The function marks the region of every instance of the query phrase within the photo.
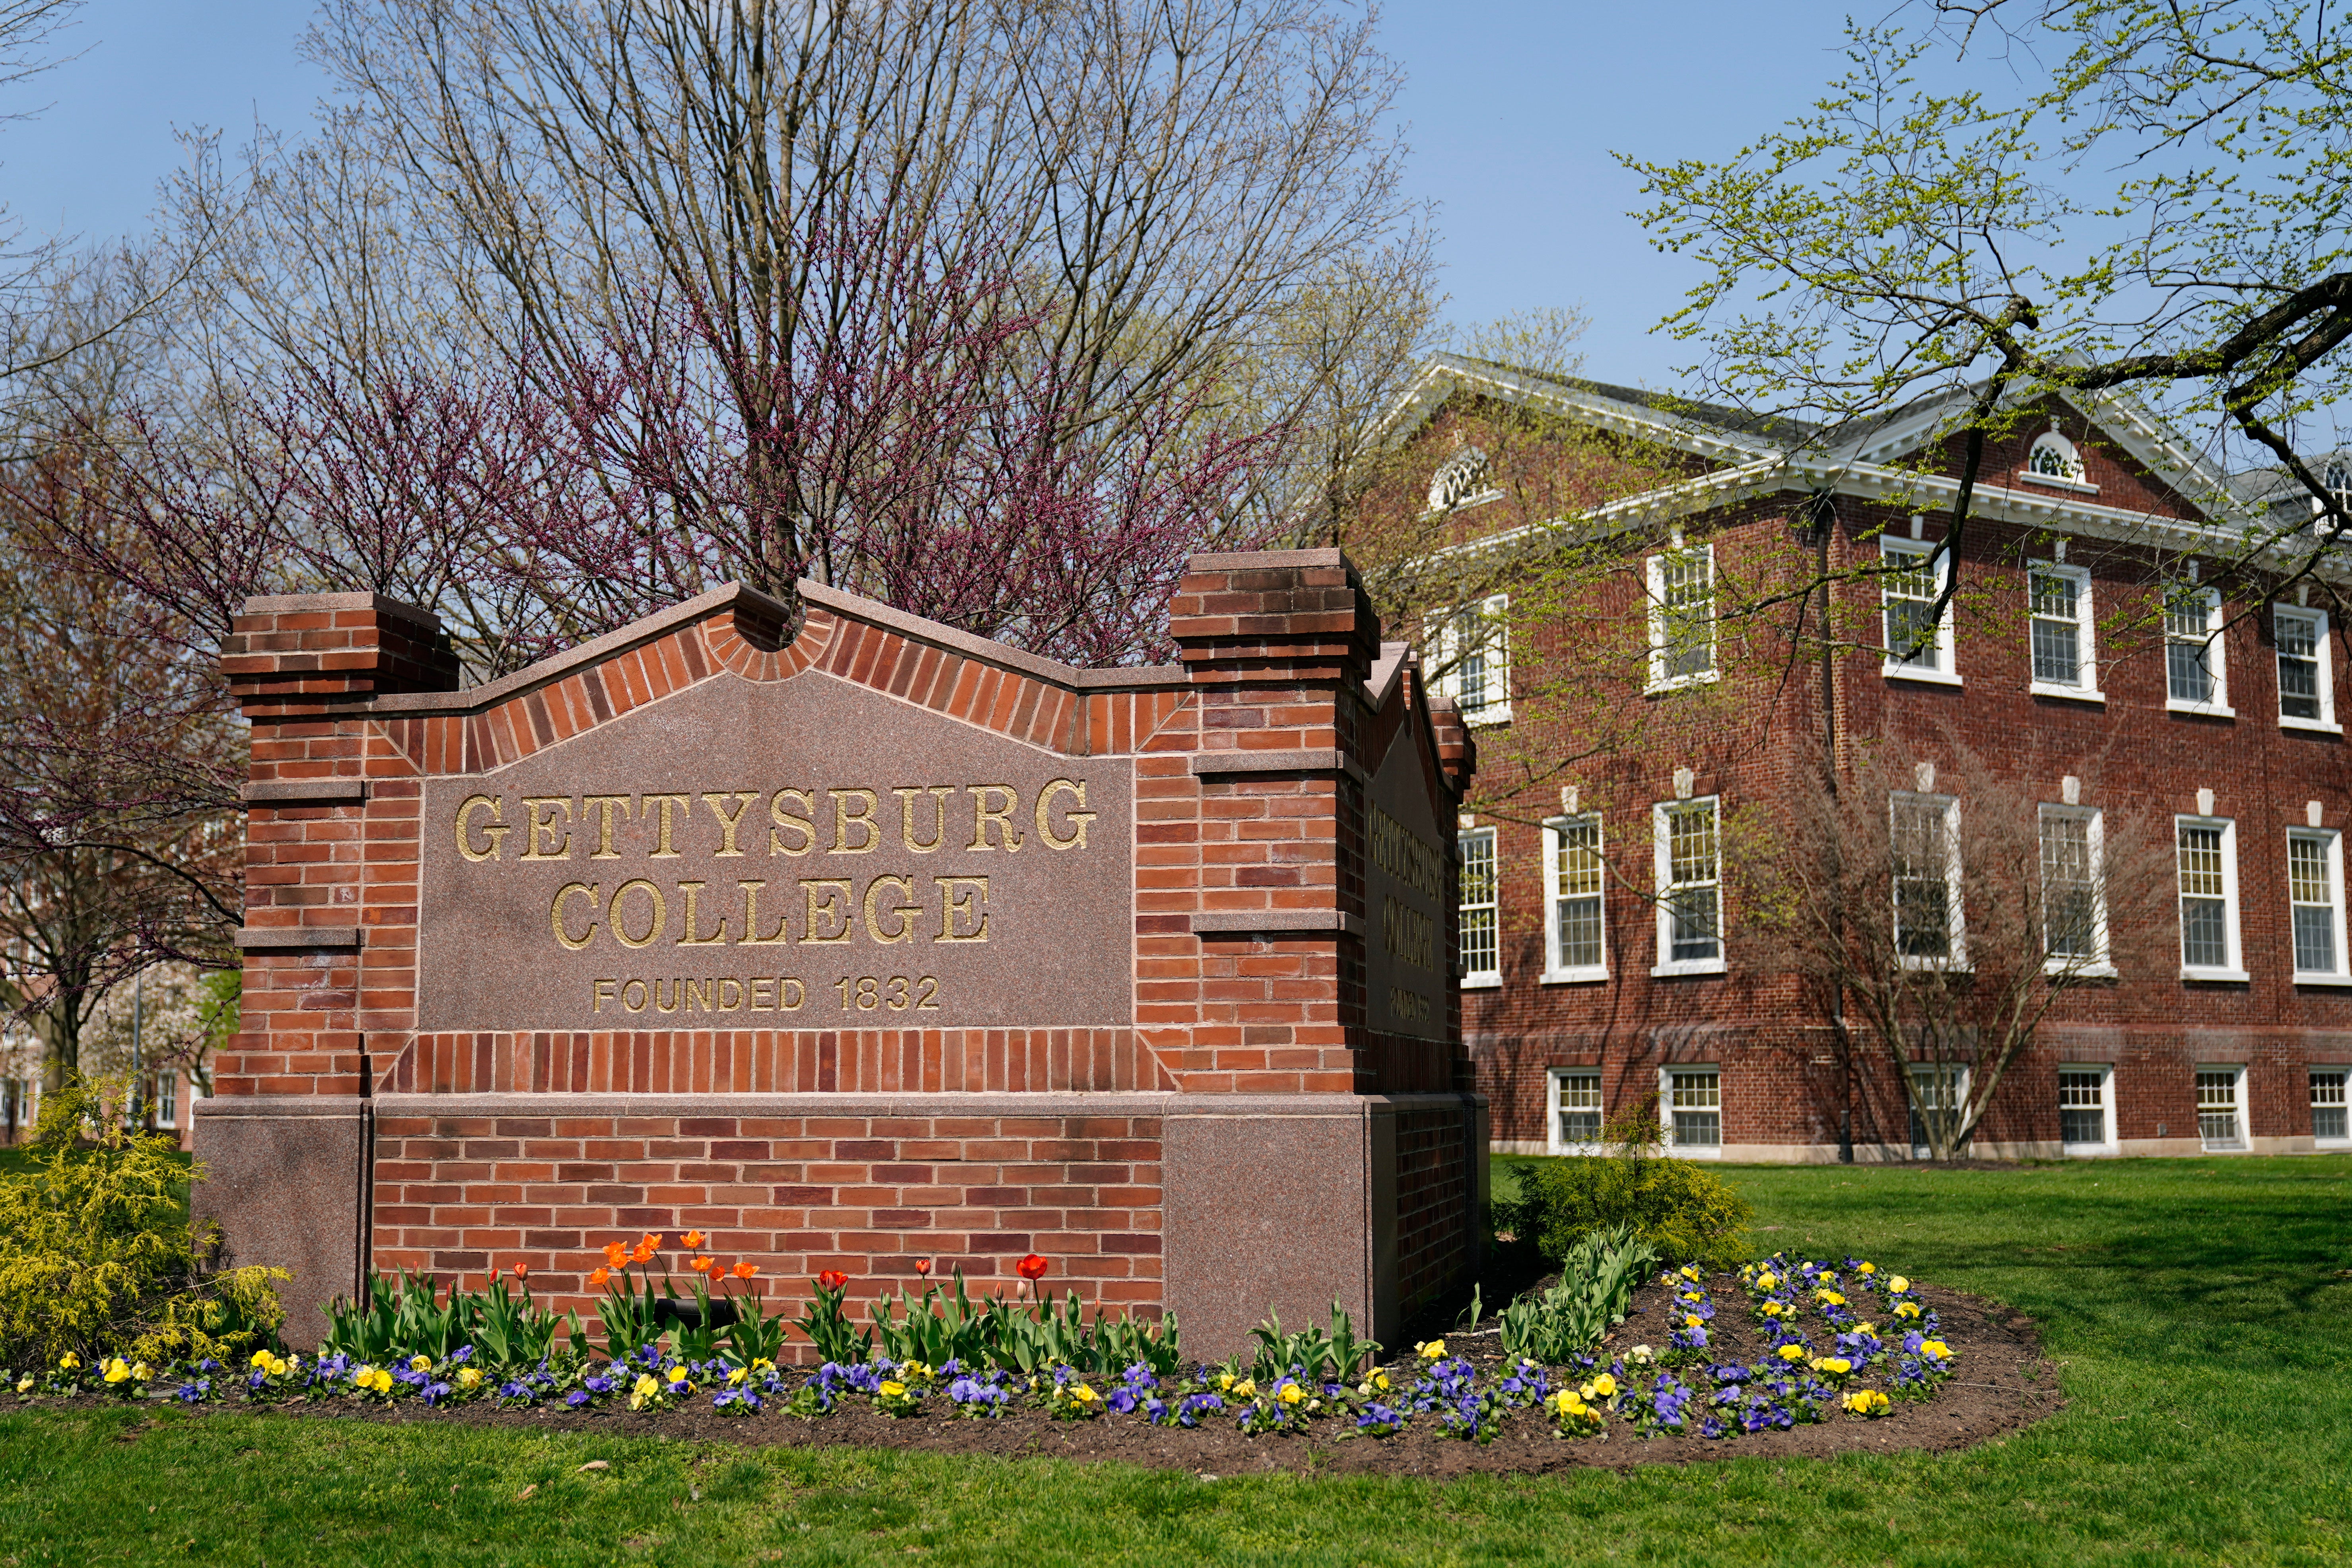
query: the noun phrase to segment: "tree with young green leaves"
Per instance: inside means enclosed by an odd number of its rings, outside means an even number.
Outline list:
[[[1923,468],[1959,460],[1945,551],[1960,559],[1988,439],[2008,434],[2053,395],[2137,395],[2203,435],[2210,471],[2270,468],[2270,502],[2222,552],[2224,568],[2254,567],[2274,583],[2309,575],[2336,546],[2352,517],[2345,485],[2308,455],[2337,445],[2332,417],[2349,387],[2341,345],[2352,331],[2352,239],[2343,217],[2352,142],[2352,19],[2309,0],[1932,0],[1901,23],[1849,26],[1846,69],[1809,109],[1727,158],[1654,163],[1626,157],[1654,204],[1639,216],[1662,249],[1696,259],[1702,276],[1667,327],[1704,352],[1694,393],[1815,421],[1812,453],[1850,452],[1856,433],[1899,409],[1940,408],[1940,436],[1912,460]]]

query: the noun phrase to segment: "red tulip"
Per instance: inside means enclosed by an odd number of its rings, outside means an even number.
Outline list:
[[[927,1278],[930,1272],[932,1266],[930,1260],[927,1258],[916,1260],[915,1268],[919,1276]]]
[[[1048,1260],[1040,1255],[1033,1253],[1023,1258],[1016,1266],[1016,1271],[1024,1279],[1034,1283],[1046,1272],[1049,1267]]]
[[[849,1277],[844,1272],[835,1269],[827,1269],[816,1276],[816,1282],[822,1289],[837,1291],[845,1288]]]
[[[527,1264],[519,1262],[513,1268],[514,1276],[520,1281],[526,1278],[529,1270]]]

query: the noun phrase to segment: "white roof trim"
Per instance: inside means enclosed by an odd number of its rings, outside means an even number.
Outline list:
[[[1377,426],[1381,439],[1392,445],[1409,437],[1457,390],[1478,391],[1505,402],[1532,404],[1604,429],[1654,442],[1712,461],[1739,463],[1784,455],[1786,448],[1775,442],[1724,430],[1699,421],[1673,417],[1652,408],[1449,353],[1433,355]]]

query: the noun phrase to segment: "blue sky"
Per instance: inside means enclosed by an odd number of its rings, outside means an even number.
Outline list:
[[[1654,159],[1724,153],[1801,107],[1836,68],[1844,6],[1794,0],[1764,5],[1709,0],[1647,5],[1398,0],[1383,15],[1385,47],[1406,66],[1414,192],[1438,202],[1444,277],[1456,320],[1482,320],[1530,306],[1580,305],[1591,317],[1587,371],[1600,379],[1663,386],[1687,351],[1648,331],[1691,279],[1685,265],[1655,254],[1627,214],[1637,188],[1609,154],[1615,149]],[[295,55],[312,0],[92,0],[66,40],[80,58],[14,90],[5,110],[44,109],[37,120],[0,128],[0,199],[34,237],[61,233],[93,239],[142,228],[157,184],[179,161],[173,127],[215,126],[241,142],[256,121],[289,131],[303,125],[324,82]]]

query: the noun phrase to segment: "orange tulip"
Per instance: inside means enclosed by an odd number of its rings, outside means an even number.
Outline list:
[[[683,1245],[689,1248],[698,1248],[703,1245],[704,1236],[698,1229],[687,1232],[681,1238]]]
[[[623,1267],[628,1259],[629,1250],[625,1244],[615,1242],[607,1244],[604,1249],[608,1265],[614,1268]]]
[[[692,1258],[690,1266],[697,1273],[708,1273],[712,1268],[715,1260],[708,1256]]]
[[[603,1287],[608,1282],[610,1276],[608,1269],[600,1268],[594,1270],[588,1278],[588,1283],[594,1287]]]
[[[757,1275],[757,1268],[747,1260],[739,1260],[731,1269],[732,1276],[739,1279],[749,1279]]]
[[[527,1263],[517,1262],[512,1270],[517,1280],[520,1281],[526,1279],[529,1271]]]
[[[649,1262],[655,1255],[655,1249],[649,1242],[641,1241],[631,1255],[631,1260],[639,1264]]]
[[[845,1272],[828,1268],[818,1275],[815,1280],[822,1289],[839,1290],[845,1288],[849,1279]]]
[[[928,1278],[932,1267],[931,1261],[926,1258],[916,1261],[915,1268],[919,1276]]]

